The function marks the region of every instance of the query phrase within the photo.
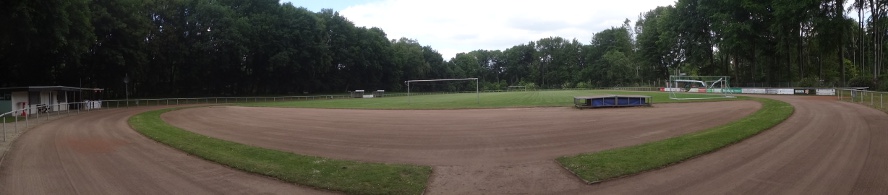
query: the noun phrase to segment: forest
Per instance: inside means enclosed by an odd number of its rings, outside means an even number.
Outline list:
[[[484,90],[500,90],[514,84],[542,88],[581,88],[627,86],[662,86],[671,74],[730,76],[734,86],[765,87],[867,87],[888,91],[888,77],[884,68],[887,0],[678,0],[672,6],[658,7],[639,13],[638,17],[585,38],[569,39],[556,36],[542,38],[499,50],[478,50],[461,53],[450,59],[445,59],[433,48],[408,37],[389,39],[382,28],[357,26],[334,10],[310,11],[297,5],[267,0],[3,0],[0,7],[0,87],[56,85],[104,88],[107,99],[122,98],[127,87],[131,97],[230,96],[341,93],[354,89],[400,91],[406,90],[404,80],[478,77]]]

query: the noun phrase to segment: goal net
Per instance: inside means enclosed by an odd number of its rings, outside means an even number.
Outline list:
[[[475,93],[476,95],[477,102],[480,103],[480,94],[478,78],[463,78],[461,79],[438,79],[416,80],[411,80],[405,81],[407,88],[408,103],[412,103],[412,96],[423,94],[459,93]]]
[[[733,98],[736,90],[739,90],[730,87],[730,76],[671,76],[664,91],[668,91],[670,95],[670,99],[682,100],[695,99]]]
[[[516,91],[526,91],[526,86],[508,86],[507,91],[511,91],[509,92]]]

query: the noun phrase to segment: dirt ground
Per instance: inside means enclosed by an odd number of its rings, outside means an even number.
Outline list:
[[[737,120],[757,110],[761,104],[751,101],[681,104],[664,104],[651,108],[635,108],[579,110],[567,107],[460,110],[367,110],[266,108],[220,106],[181,110],[163,114],[162,118],[172,125],[209,136],[257,146],[310,155],[374,162],[422,164],[435,166],[428,190],[428,194],[521,193],[543,193],[583,188],[584,184],[564,170],[553,160],[557,157],[632,145],[663,139],[720,125]]]
[[[823,194],[888,194],[888,140],[888,114],[857,104],[836,101],[833,97],[777,96],[763,96],[788,102],[796,108],[793,116],[777,126],[749,139],[716,152],[662,169],[618,180],[568,191],[572,193],[600,192],[606,194]]]
[[[512,164],[544,159],[551,160],[561,156],[637,144],[671,137],[734,121],[755,111],[760,107],[760,103],[749,101],[690,104],[665,104],[652,108],[595,109],[580,110],[568,107],[460,110],[367,110],[268,108],[219,106],[179,110],[162,115],[163,119],[172,125],[204,135],[262,147],[332,158],[377,162],[404,163],[431,165]]]
[[[0,194],[8,195],[29,194],[321,194],[326,192],[286,183],[267,177],[247,173],[194,157],[149,139],[131,129],[126,122],[131,115],[161,107],[142,107],[127,109],[112,109],[83,113],[58,119],[35,127],[27,131],[13,143],[10,150],[0,164]]]
[[[792,103],[796,108],[795,114],[782,124],[759,135],[716,152],[662,169],[594,185],[585,184],[559,166],[554,159],[560,156],[596,151],[659,140],[727,123],[746,116],[760,107],[759,103],[747,101],[707,103],[661,104],[648,108],[575,110],[571,108],[535,108],[425,111],[258,108],[219,106],[180,110],[161,116],[169,123],[201,134],[247,144],[304,154],[352,160],[430,165],[435,168],[426,194],[801,194],[886,194],[888,190],[888,120],[888,114],[851,103],[838,102],[833,99],[795,96],[767,96]],[[18,139],[0,166],[0,194],[115,194],[128,193],[173,194],[191,193],[202,194],[314,194],[323,192],[237,171],[187,155],[141,136],[127,126],[126,119],[133,114],[158,107],[134,109],[113,109],[68,117],[36,127]]]

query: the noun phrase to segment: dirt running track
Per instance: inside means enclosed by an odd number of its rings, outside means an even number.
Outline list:
[[[131,129],[126,121],[132,115],[161,107],[142,108],[112,109],[89,112],[63,118],[35,127],[19,137],[0,164],[0,194],[7,195],[30,194],[307,194],[317,194],[322,192],[282,182],[271,178],[249,174],[191,156],[149,139]]]
[[[609,109],[580,111],[567,108],[545,108],[500,110],[388,111],[215,107],[180,110],[163,115],[164,119],[177,126],[206,135],[258,146],[332,158],[432,165],[434,169],[427,194],[502,194],[506,193],[539,194],[563,193],[572,194],[803,194],[888,194],[888,141],[888,114],[861,106],[822,98],[783,96],[773,96],[796,106],[796,113],[782,124],[758,136],[711,154],[656,171],[594,185],[584,184],[558,166],[553,160],[559,156],[607,149],[658,140],[726,123],[751,113],[760,106],[754,102],[671,104],[658,105],[654,108]],[[290,194],[319,193],[266,178],[242,173],[186,155],[142,137],[126,126],[126,118],[145,109],[137,110],[115,109],[69,117],[39,126],[19,138],[0,167],[0,194],[47,194],[70,193],[94,194],[127,193],[164,194],[267,193]]]

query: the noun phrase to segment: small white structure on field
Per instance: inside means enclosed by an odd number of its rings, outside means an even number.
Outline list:
[[[12,114],[18,115],[29,114],[35,114],[39,111],[51,112],[52,111],[63,111],[71,109],[78,109],[85,105],[75,104],[69,104],[67,103],[81,102],[92,99],[96,100],[104,90],[99,88],[87,88],[60,86],[28,86],[26,87],[12,87],[0,88],[0,114],[18,110],[31,108],[29,113],[17,112]],[[97,104],[90,104],[89,107],[97,107]]]
[[[362,98],[364,95],[364,90],[356,90],[351,92],[351,97],[354,98]]]
[[[375,90],[377,91],[373,92],[373,97],[384,97],[385,90]]]
[[[384,95],[385,90],[376,90],[369,94],[366,94],[365,90],[357,90],[350,92],[350,97],[355,98],[366,98],[383,97]]]

